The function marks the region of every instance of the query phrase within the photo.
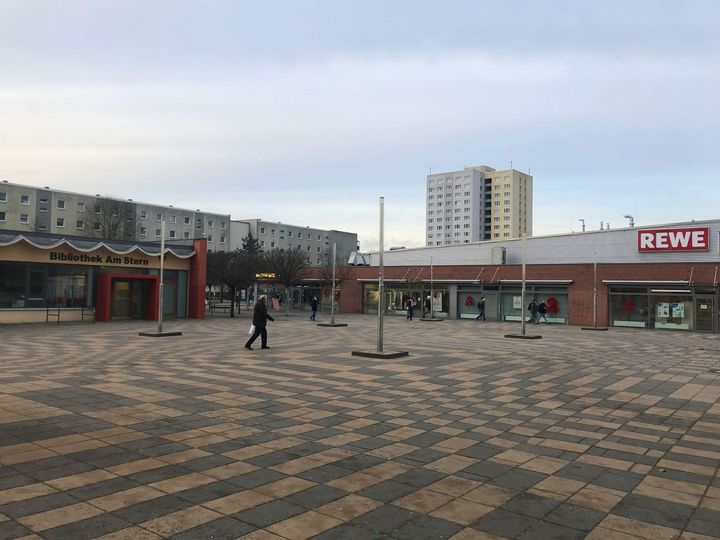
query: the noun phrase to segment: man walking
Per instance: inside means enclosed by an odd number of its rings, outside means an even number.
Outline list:
[[[528,307],[528,311],[529,309],[531,315],[530,320],[533,324],[537,324],[538,312],[538,304],[536,299],[533,299],[529,306]]]
[[[478,315],[475,320],[479,320],[486,321],[485,310],[485,296],[481,296],[478,301],[477,304]]]
[[[255,328],[255,331],[245,345],[246,349],[252,350],[251,344],[260,336],[261,338],[262,349],[270,349],[267,345],[267,334],[266,325],[268,320],[274,321],[273,317],[268,314],[266,303],[266,296],[262,294],[259,298],[254,308],[253,319],[253,324]]]
[[[316,319],[317,312],[318,308],[318,300],[316,296],[313,296],[311,300],[311,307],[312,313],[310,317],[310,320],[315,321]]]
[[[541,317],[544,320],[545,324],[549,324],[546,316],[547,310],[547,306],[545,302],[541,300],[537,307],[537,312],[538,312],[536,321],[539,325]]]

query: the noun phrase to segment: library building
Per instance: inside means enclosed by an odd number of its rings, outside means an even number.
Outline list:
[[[430,299],[433,316],[450,319],[477,319],[481,307],[486,321],[519,321],[528,316],[532,300],[545,303],[547,324],[588,325],[719,333],[718,308],[720,293],[718,269],[720,265],[720,219],[652,226],[602,230],[547,236],[411,249],[395,249],[384,252],[385,307],[388,314],[405,314],[409,298],[414,300],[419,315]],[[378,258],[375,252],[361,258],[369,266],[356,266],[351,277],[342,284],[341,310],[345,312],[378,313]],[[526,291],[524,303],[521,296],[523,259],[526,267]]]
[[[70,237],[39,233],[0,231],[0,323],[56,322],[89,320],[106,321],[129,319],[157,320],[160,288],[160,244]],[[207,241],[199,238],[184,245],[166,246],[163,260],[163,318],[203,318],[205,313],[205,289]]]

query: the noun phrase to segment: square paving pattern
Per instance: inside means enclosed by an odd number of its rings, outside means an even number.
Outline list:
[[[120,322],[107,324],[25,325],[0,327],[0,539],[91,539],[407,539],[686,539],[720,538],[720,336],[616,329],[600,333],[569,327],[530,327],[529,332],[543,333],[543,340],[509,340],[502,334],[519,331],[517,325],[469,321],[407,322],[403,317],[385,320],[385,348],[410,351],[410,356],[393,360],[352,357],[351,351],[375,348],[375,316],[341,316],[347,327],[319,327],[301,314],[288,317],[278,314],[269,327],[269,350],[245,350],[248,314],[236,318],[166,322],[167,329],[183,331],[181,338],[138,338],[139,330],[152,330],[152,322]]]

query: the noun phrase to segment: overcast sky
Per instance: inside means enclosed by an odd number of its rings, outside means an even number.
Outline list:
[[[322,1],[0,0],[0,178],[15,182],[232,214],[234,219],[254,218],[357,232],[363,250],[377,249],[379,196],[386,197],[386,246],[424,244],[426,174],[481,164],[530,172],[534,178],[534,234],[579,231],[579,217],[596,229],[602,220],[620,228],[629,212],[640,225],[720,217],[720,4],[717,0],[667,1],[502,1],[332,0]]]

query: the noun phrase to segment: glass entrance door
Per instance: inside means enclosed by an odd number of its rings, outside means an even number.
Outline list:
[[[131,291],[130,282],[126,280],[116,280],[112,283],[111,316],[112,319],[128,319],[131,315]]]
[[[698,296],[695,300],[696,318],[695,316],[696,331],[713,332],[714,328],[713,326],[715,309],[714,308],[715,299],[712,297],[704,297]]]

